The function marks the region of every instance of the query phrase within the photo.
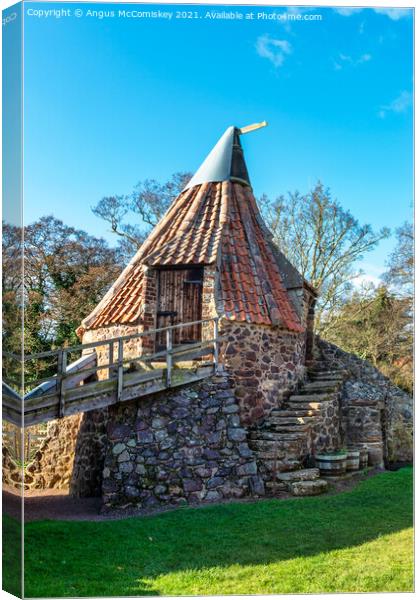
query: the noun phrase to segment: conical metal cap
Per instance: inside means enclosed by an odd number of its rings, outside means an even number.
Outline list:
[[[262,127],[268,123],[264,122],[242,128],[231,126],[227,129],[184,189],[183,191],[204,183],[215,182],[219,182],[231,180],[240,182],[250,186],[250,181],[248,172],[245,161],[240,139],[241,135]]]

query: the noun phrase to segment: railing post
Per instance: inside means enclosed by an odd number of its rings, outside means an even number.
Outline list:
[[[219,369],[219,330],[218,326],[219,322],[219,318],[217,316],[214,320],[213,325],[213,337],[214,341],[213,346],[214,347],[213,354],[214,367],[215,373],[218,373]]]
[[[172,375],[172,329],[166,329],[166,360],[167,364],[166,379],[166,383],[167,387],[171,387]]]
[[[117,402],[120,402],[122,398],[123,384],[123,340],[120,338],[118,341],[118,371],[117,394]]]
[[[67,366],[67,351],[62,349],[58,351],[58,357],[57,380],[58,387],[59,409],[59,418],[64,417],[65,413],[65,392],[64,388],[65,378]]]
[[[109,344],[109,361],[108,359],[109,364],[112,364],[114,361],[114,344],[115,343],[111,342]],[[108,378],[111,379],[112,377],[112,367],[110,366],[108,370]]]

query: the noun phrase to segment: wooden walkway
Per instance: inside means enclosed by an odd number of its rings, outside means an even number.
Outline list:
[[[14,389],[20,387],[14,383],[3,381],[3,419],[20,427],[27,426],[128,401],[182,385],[190,384],[211,376],[219,370],[219,348],[221,340],[218,329],[218,318],[165,327],[132,335],[118,337],[42,353],[27,355],[23,358],[4,352],[6,358],[18,361],[23,365],[31,361],[50,360],[55,362],[57,374],[31,383],[37,386],[22,397]],[[134,357],[125,350],[126,343],[142,337],[154,337],[163,331],[166,336],[166,349],[152,354]],[[174,329],[198,324],[207,325],[213,333],[212,338],[195,343],[173,346],[172,341]],[[109,361],[105,364],[98,364],[98,350],[107,346]],[[68,358],[76,353],[82,355],[68,366]]]

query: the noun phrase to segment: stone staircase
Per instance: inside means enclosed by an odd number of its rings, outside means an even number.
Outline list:
[[[308,369],[308,380],[300,385],[299,389],[290,395],[281,408],[275,408],[261,424],[248,433],[249,446],[255,451],[267,492],[274,495],[280,492],[290,492],[294,495],[314,495],[326,491],[327,483],[319,478],[319,470],[314,468],[304,469],[305,464],[311,463],[311,458],[316,451],[332,447],[338,443],[334,432],[338,425],[339,395],[345,373],[339,370],[330,370],[323,360],[312,361]],[[333,434],[329,435],[329,427],[332,427]],[[334,414],[336,418],[337,425],[334,425]]]

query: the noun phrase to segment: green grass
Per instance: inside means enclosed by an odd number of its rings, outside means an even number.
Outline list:
[[[3,541],[3,558],[2,563],[3,571],[3,589],[16,596],[21,596],[22,576],[22,528],[20,522],[4,515],[3,520],[2,542]]]
[[[235,503],[195,509],[181,509],[151,517],[99,522],[34,522],[26,525],[25,564],[25,596],[36,597],[138,595],[245,594],[321,592],[408,591],[413,590],[412,503],[412,469],[404,469],[397,472],[388,472],[365,480],[350,492],[324,497],[261,501],[250,503]]]

